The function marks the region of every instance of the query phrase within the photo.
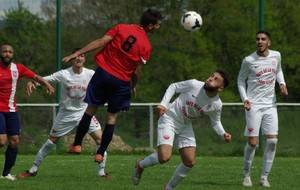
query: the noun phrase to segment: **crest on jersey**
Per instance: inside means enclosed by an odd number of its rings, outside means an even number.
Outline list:
[[[12,71],[12,74],[13,78],[17,78],[18,76],[18,72],[16,71]]]

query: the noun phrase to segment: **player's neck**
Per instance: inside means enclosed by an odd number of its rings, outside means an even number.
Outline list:
[[[75,74],[81,74],[83,70],[83,67],[79,67],[73,66],[72,69]]]
[[[211,98],[217,95],[218,93],[218,91],[210,92],[206,90],[205,91],[206,95],[210,98]]]
[[[258,51],[256,52],[258,56],[265,57],[267,57],[269,54],[269,49],[264,50],[266,51]]]

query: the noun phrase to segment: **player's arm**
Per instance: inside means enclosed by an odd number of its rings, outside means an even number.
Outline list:
[[[240,95],[242,101],[244,105],[244,108],[249,111],[251,107],[251,105],[246,93],[246,81],[248,77],[249,71],[250,73],[248,66],[246,62],[246,59],[244,59],[241,66],[238,76],[237,80],[238,88]]]
[[[136,68],[134,72],[131,77],[131,85],[133,96],[136,97],[136,87],[141,75],[141,69],[143,64],[141,62]]]
[[[63,72],[61,71],[57,71],[59,72],[56,72],[50,75],[49,75],[42,78],[47,81],[49,84],[49,82],[52,83],[52,82],[57,83],[61,82],[61,81],[63,77]],[[30,96],[30,93],[31,95],[33,89],[37,89],[35,88],[40,85],[39,83],[33,80],[32,80],[27,83],[26,92],[27,90],[27,95]]]
[[[38,75],[35,75],[33,78],[33,80],[37,82],[43,86],[46,86],[47,90],[47,93],[51,94],[50,95],[54,93],[54,88],[42,77]]]
[[[101,49],[105,47],[107,43],[109,43],[113,38],[107,35],[102,36],[104,37],[95,40],[91,42],[81,49],[68,56],[64,57],[62,60],[63,63],[69,62],[70,60],[75,58],[80,55],[83,54],[93,51],[97,49]]]

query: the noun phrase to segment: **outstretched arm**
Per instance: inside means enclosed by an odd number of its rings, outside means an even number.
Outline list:
[[[113,38],[107,35],[104,35],[103,37],[93,41],[81,49],[68,56],[64,57],[62,60],[63,63],[66,63],[80,55],[86,53],[93,51],[99,48],[101,49],[106,46],[106,44],[110,42]]]
[[[42,77],[38,75],[35,75],[33,79],[35,81],[44,86],[46,86],[47,90],[47,94],[48,92],[51,96],[54,92],[54,88]]]

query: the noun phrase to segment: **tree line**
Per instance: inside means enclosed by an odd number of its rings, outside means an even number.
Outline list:
[[[195,78],[201,80],[205,80],[211,72],[220,67],[228,71],[231,75],[232,80],[230,86],[221,95],[223,102],[241,102],[237,89],[236,80],[241,63],[244,57],[255,51],[255,35],[259,27],[259,1],[229,0],[161,0],[147,1],[133,0],[129,2],[124,0],[90,0],[88,1],[62,1],[61,11],[62,57],[66,56],[76,47],[82,47],[94,39],[102,37],[108,29],[119,23],[138,23],[141,13],[148,8],[158,9],[164,17],[161,27],[157,33],[148,35],[153,48],[151,57],[147,64],[143,66],[141,79],[138,86],[137,98],[133,98],[131,102],[159,102],[169,84],[173,82]],[[42,76],[56,72],[56,0],[46,0],[41,5],[43,17],[33,14],[20,2],[17,8],[6,11],[0,30],[0,42],[10,42],[14,47],[16,55],[15,61],[24,64]],[[300,51],[299,47],[300,27],[300,18],[298,12],[300,8],[299,0],[264,0],[264,28],[270,32],[272,42],[271,49],[280,51],[282,56],[282,66],[290,96],[283,98],[278,96],[278,102],[300,102],[300,82],[299,69]],[[181,15],[187,10],[193,10],[201,14],[203,21],[203,25],[200,31],[192,33],[184,31],[180,24]],[[43,91],[33,94],[30,98],[20,91],[25,91],[27,80],[20,82],[17,98],[19,103],[43,103],[56,102],[55,98],[49,98]],[[87,62],[86,67],[96,68],[92,58],[96,52],[87,53]],[[71,65],[62,65],[63,69]]]

